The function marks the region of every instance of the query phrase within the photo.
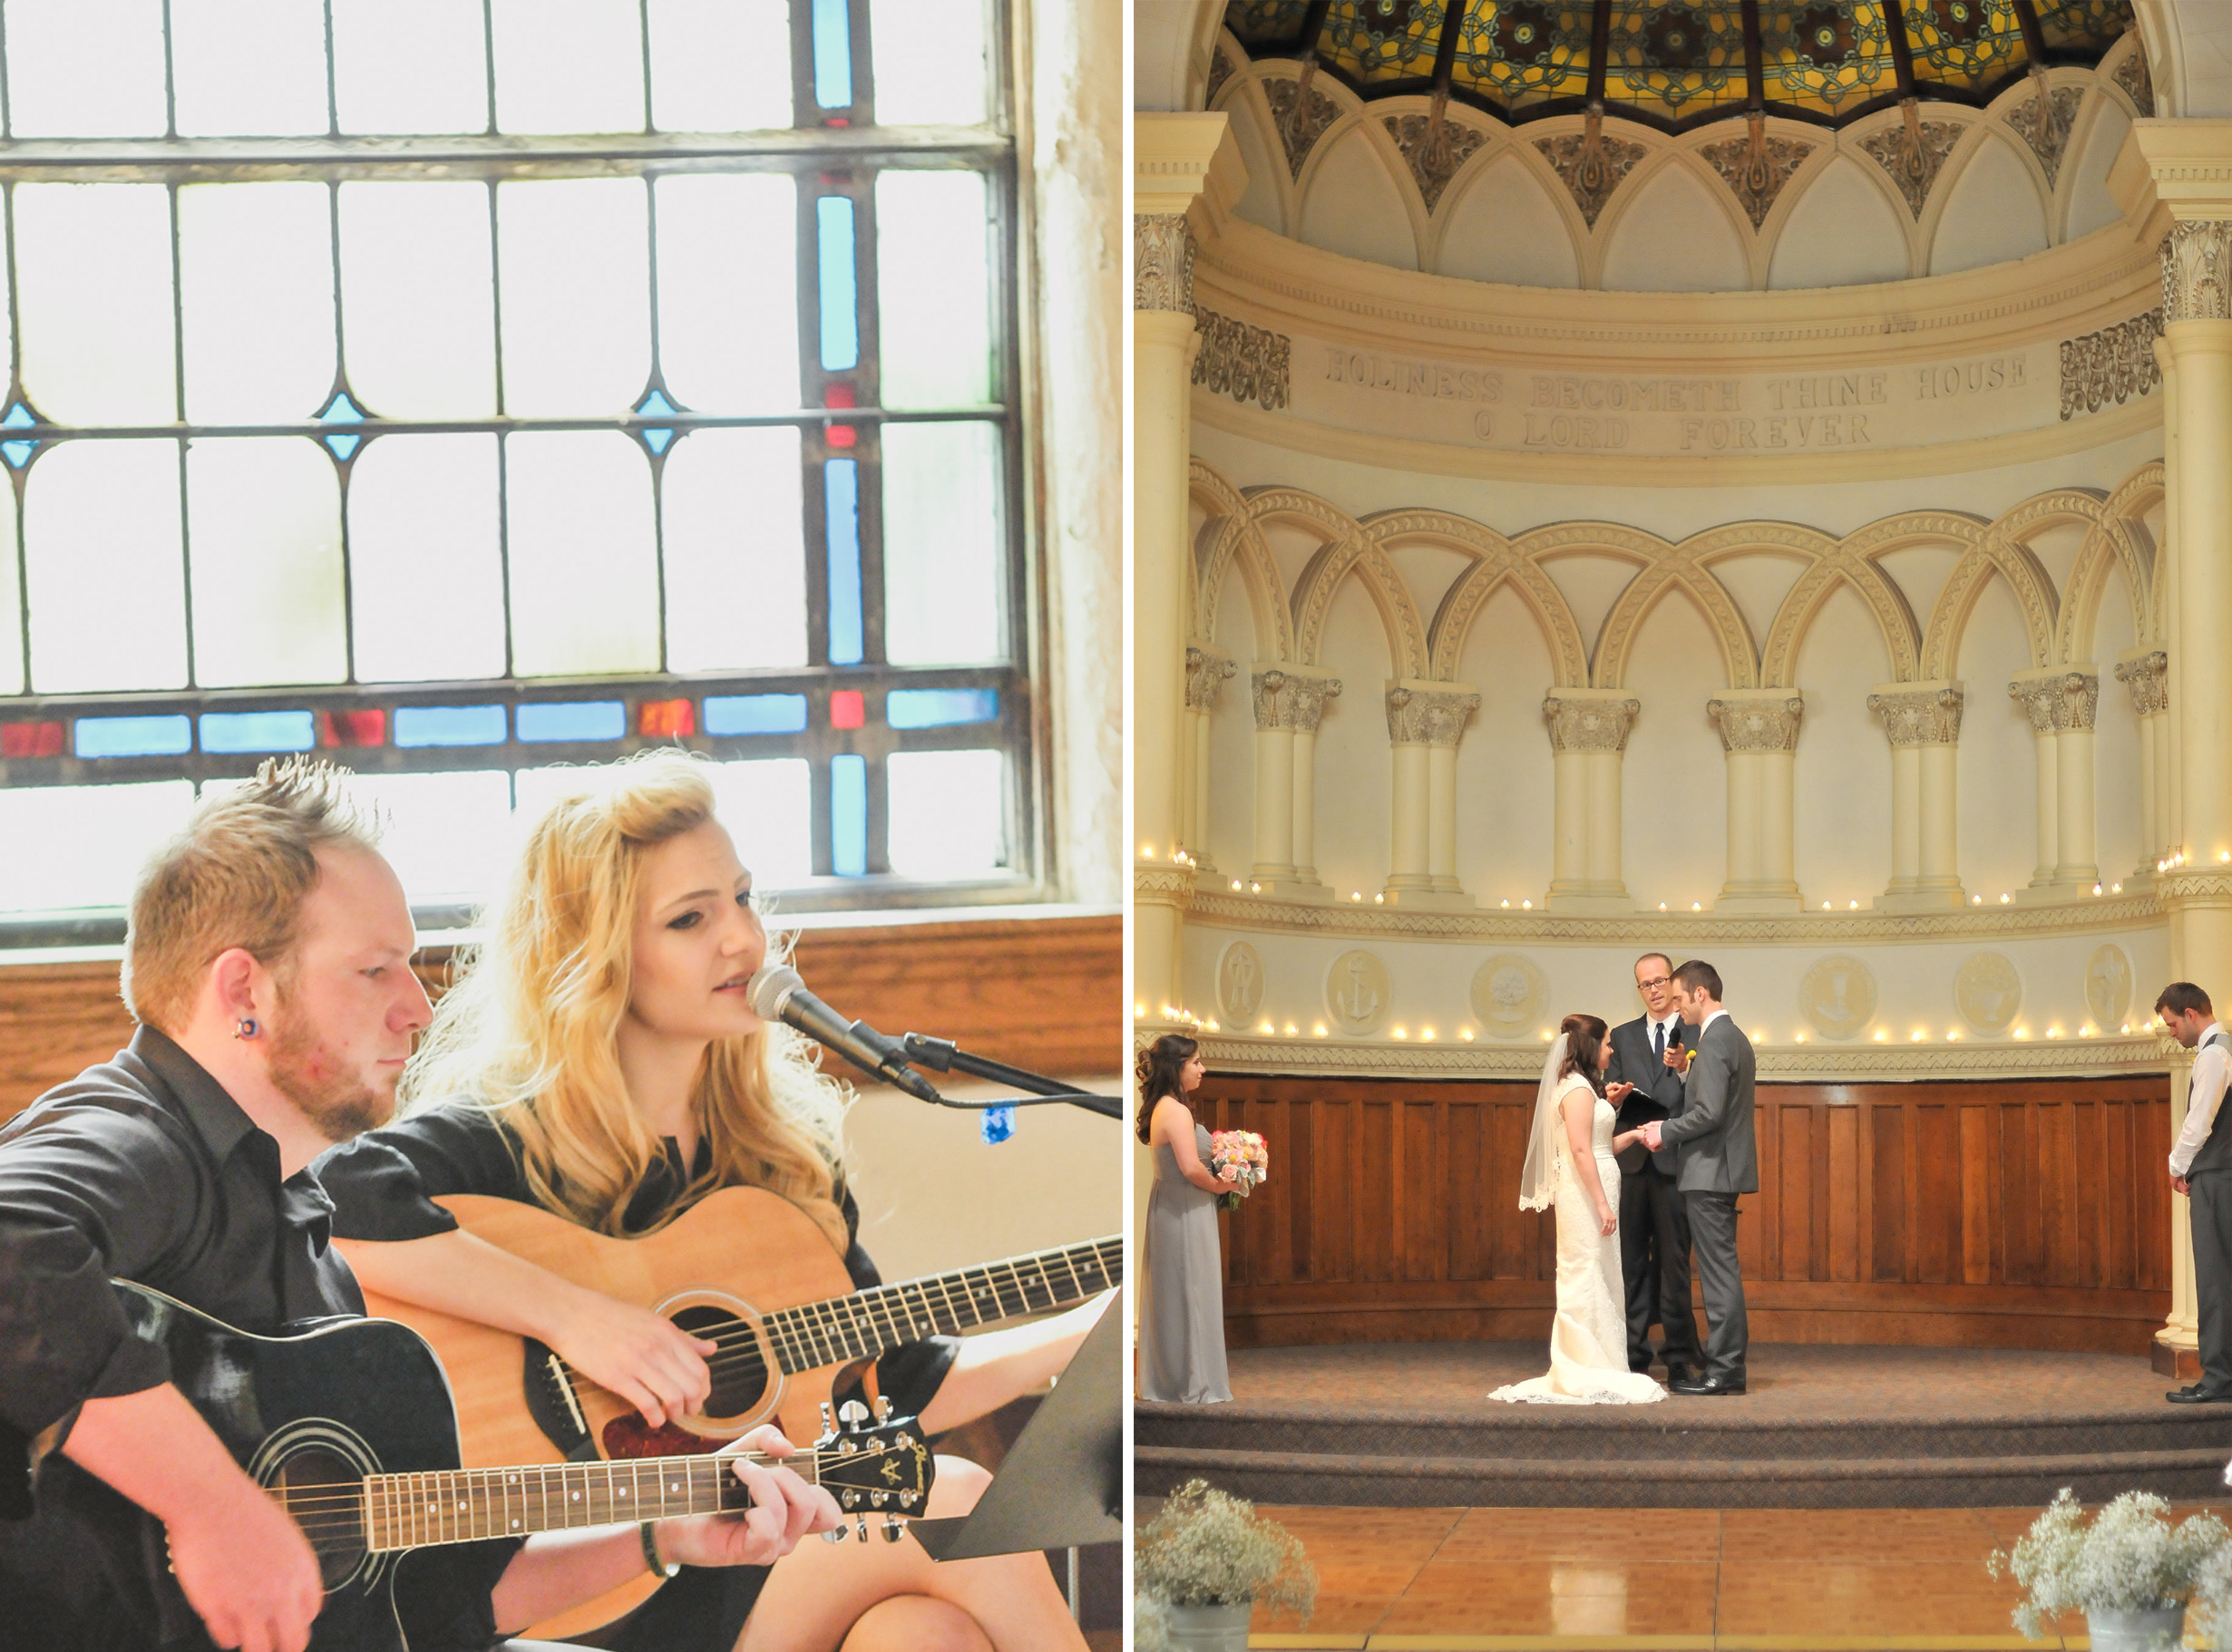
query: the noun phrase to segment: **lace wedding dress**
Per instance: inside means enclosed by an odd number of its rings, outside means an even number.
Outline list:
[[[1555,1158],[1553,1205],[1557,1236],[1556,1307],[1550,1342],[1551,1369],[1547,1375],[1497,1389],[1488,1397],[1503,1401],[1568,1404],[1656,1402],[1666,1393],[1650,1375],[1629,1371],[1620,1239],[1618,1232],[1603,1235],[1594,1202],[1576,1174],[1565,1130],[1557,1126],[1550,1136]],[[1616,1210],[1619,1201],[1620,1174],[1612,1150],[1617,1112],[1608,1101],[1594,1097],[1592,1147],[1604,1194]],[[1576,1073],[1558,1087],[1556,1105],[1562,1112],[1565,1096],[1577,1090],[1590,1094],[1588,1083]]]

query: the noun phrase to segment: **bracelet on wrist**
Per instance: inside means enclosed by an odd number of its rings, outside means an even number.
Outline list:
[[[639,1538],[644,1557],[652,1574],[670,1579],[676,1576],[681,1569],[679,1563],[662,1560],[658,1548],[656,1535],[656,1521],[643,1521],[639,1526]]]

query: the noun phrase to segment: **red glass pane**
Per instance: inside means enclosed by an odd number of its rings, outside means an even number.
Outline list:
[[[846,424],[832,424],[825,429],[825,441],[831,449],[850,449],[855,447],[857,441],[857,432],[853,426]]]
[[[864,696],[861,690],[834,691],[831,695],[830,711],[831,727],[837,729],[858,729],[865,726]]]
[[[59,756],[63,752],[65,726],[61,721],[41,722],[0,723],[0,758],[10,759]]]
[[[824,388],[824,405],[830,408],[853,408],[857,405],[855,387],[850,383],[840,381],[826,384]]]
[[[318,712],[318,736],[320,747],[378,747],[386,744],[386,711],[377,708]]]
[[[642,738],[667,738],[693,735],[697,729],[695,703],[687,698],[664,701],[642,703],[638,707],[638,732]]]

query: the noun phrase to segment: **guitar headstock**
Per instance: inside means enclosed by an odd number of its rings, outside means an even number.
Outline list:
[[[830,1491],[864,1543],[871,1514],[880,1514],[885,1540],[897,1542],[905,1521],[923,1513],[935,1471],[932,1455],[917,1418],[893,1416],[889,1400],[879,1398],[874,1415],[859,1400],[847,1400],[833,1419],[827,1401],[821,1405],[824,1430],[813,1447],[818,1483]],[[843,1541],[847,1529],[842,1524],[823,1535],[826,1542]]]

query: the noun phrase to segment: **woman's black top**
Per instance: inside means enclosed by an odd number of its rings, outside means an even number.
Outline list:
[[[431,1200],[454,1195],[484,1195],[532,1203],[516,1133],[474,1107],[444,1107],[414,1115],[339,1145],[318,1160],[314,1169],[336,1207],[331,1229],[337,1238],[378,1241],[407,1240],[454,1230],[457,1220]],[[767,1567],[686,1569],[601,1643],[624,1652],[726,1652],[734,1645],[767,1576]],[[878,1387],[901,1414],[919,1415],[940,1387],[959,1349],[958,1338],[933,1337],[893,1348],[876,1362]],[[683,1174],[677,1141],[667,1137],[663,1152],[625,1211],[624,1227],[630,1235],[648,1231],[676,1209],[693,1177]],[[849,1244],[844,1264],[856,1289],[871,1288],[883,1282],[857,1238],[858,1210],[848,1190],[839,1190]],[[709,1148],[701,1136],[695,1174],[710,1168]]]

